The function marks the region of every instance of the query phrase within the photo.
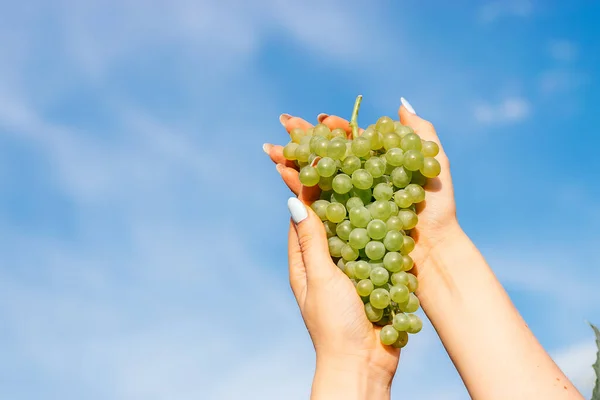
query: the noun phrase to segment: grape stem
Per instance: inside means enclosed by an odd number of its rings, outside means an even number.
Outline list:
[[[358,96],[355,102],[354,107],[351,118],[350,125],[352,129],[352,139],[354,139],[359,136],[359,132],[358,131],[359,129],[357,120],[358,118],[358,114],[362,99],[362,95],[358,95]]]
[[[390,306],[390,312],[392,316],[392,319],[394,319],[396,314],[395,314],[394,310],[392,306]]]

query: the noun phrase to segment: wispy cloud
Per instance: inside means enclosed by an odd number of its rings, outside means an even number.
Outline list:
[[[480,7],[477,12],[477,18],[480,23],[491,23],[505,17],[526,17],[532,14],[533,10],[533,3],[529,0],[508,0],[504,1],[495,1],[489,2],[481,6]]]
[[[520,97],[507,97],[498,103],[494,104],[486,102],[482,102],[474,107],[473,114],[475,120],[480,123],[485,124],[507,124],[521,121],[530,116],[532,107],[530,103],[527,99]]]
[[[597,349],[590,328],[590,339],[569,345],[552,352],[552,356],[557,364],[586,398],[590,398],[595,381],[595,374],[592,366],[596,357]]]
[[[578,57],[579,50],[577,44],[571,41],[562,39],[563,40],[554,40],[549,43],[548,47],[548,51],[550,55],[555,61],[564,62],[571,62],[575,61]]]

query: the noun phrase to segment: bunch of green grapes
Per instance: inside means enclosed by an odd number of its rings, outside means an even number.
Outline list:
[[[330,253],[337,265],[354,283],[357,293],[363,301],[366,315],[370,321],[383,327],[379,336],[383,344],[401,348],[408,343],[408,334],[417,334],[422,328],[422,321],[415,313],[421,306],[415,292],[418,286],[417,277],[411,273],[414,263],[410,255],[416,244],[410,233],[418,223],[415,205],[424,201],[427,194],[423,188],[428,179],[439,175],[441,168],[435,157],[440,149],[435,142],[422,140],[411,128],[385,116],[359,134],[356,121],[361,99],[360,95],[355,105],[351,123],[353,134],[349,139],[345,130],[339,129],[330,130],[326,125],[320,124],[307,130],[295,129],[290,132],[291,140],[283,149],[284,158],[294,161],[300,169],[299,180],[306,187],[320,186],[322,196],[310,206],[323,222],[327,233]]]

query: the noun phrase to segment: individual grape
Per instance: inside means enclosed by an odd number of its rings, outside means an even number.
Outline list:
[[[316,136],[321,136],[326,138],[330,138],[331,132],[330,128],[326,125],[322,124],[318,124],[313,128],[314,132],[313,135]]]
[[[394,200],[396,205],[401,208],[406,208],[410,206],[413,202],[413,199],[405,189],[399,189],[394,195]]]
[[[344,159],[342,166],[342,171],[346,174],[350,175],[357,170],[361,168],[361,162],[359,158],[353,155],[350,155]]]
[[[292,142],[298,144],[299,144],[302,138],[306,136],[306,132],[300,128],[295,128],[290,131],[290,137]]]
[[[398,330],[397,332],[392,325],[386,325],[381,329],[380,334],[380,339],[382,344],[386,345],[390,345],[394,344],[397,340],[399,336]]]
[[[292,160],[292,161],[296,160],[296,158],[295,153],[298,147],[298,144],[293,142],[289,142],[283,149],[283,156],[288,160]]]
[[[376,157],[372,157],[365,162],[364,169],[374,178],[378,178],[384,175],[386,167],[386,163],[382,158]],[[368,189],[371,185],[363,188],[356,185],[354,186],[364,189]],[[372,185],[372,180],[371,183]]]
[[[347,135],[345,130],[340,128],[337,128],[333,130],[332,129],[330,137],[333,139],[334,138],[341,138],[346,139]]]
[[[390,218],[391,216],[395,216],[397,215],[399,211],[399,207],[397,205],[394,201],[388,201],[388,202],[390,209]]]
[[[329,141],[327,139],[323,139],[316,142],[312,151],[318,156],[322,157],[326,157],[328,154]]]
[[[326,210],[330,203],[329,201],[325,200],[317,200],[310,205],[313,210],[322,221],[326,221],[327,219],[326,214]]]
[[[423,166],[421,167],[420,171],[425,177],[429,178],[433,178],[437,177],[440,173],[441,169],[440,163],[434,158],[430,157],[425,157],[423,162]]]
[[[295,159],[299,161],[300,162],[307,162],[310,154],[311,153],[310,148],[308,144],[301,144],[296,148],[295,155]]]
[[[332,190],[332,185],[334,177],[335,176],[325,177],[321,176],[318,184],[319,188],[323,191],[328,191]]]
[[[349,239],[349,244],[355,249],[363,249],[369,243],[370,239],[367,233],[367,230],[363,228],[354,228],[350,234]]]
[[[339,174],[335,176],[335,177],[332,184],[333,189],[336,193],[343,194],[348,193],[352,188],[352,182],[351,178],[347,175],[343,174]]]
[[[404,158],[404,153],[401,149],[397,148],[390,148],[385,155],[386,160],[387,164],[398,167],[402,165]]]
[[[345,219],[346,215],[346,210],[343,204],[337,203],[331,203],[327,206],[326,213],[327,219],[332,222],[336,223],[340,223]]]
[[[370,242],[366,244],[365,249],[366,254],[369,259],[374,260],[379,260],[383,258],[385,254],[386,250],[386,248],[382,242],[376,241],[370,241]]]
[[[405,332],[409,329],[410,325],[410,321],[409,316],[403,313],[399,313],[394,316],[393,321],[393,326],[397,331],[401,332]],[[407,297],[408,300],[408,294],[406,297]]]
[[[340,270],[345,273],[346,267],[346,263],[343,259],[339,259],[336,265],[337,265]]]
[[[385,150],[389,152],[392,149],[397,148],[399,149],[401,144],[401,140],[400,136],[393,132],[383,134],[383,146]]]
[[[439,148],[438,144],[432,141],[423,141],[421,150],[424,156],[427,157],[435,157],[439,152]]]
[[[371,203],[372,193],[373,192],[369,189],[362,190],[362,189],[353,188],[350,193],[354,197],[358,197],[362,200],[364,205]]]
[[[354,261],[358,259],[359,255],[358,251],[353,248],[349,245],[345,244],[343,248],[341,250],[341,256],[344,260],[349,261]]]
[[[403,239],[402,254],[408,254],[414,250],[415,246],[415,242],[413,238],[408,235],[404,235]]]
[[[398,216],[402,221],[404,230],[408,230],[412,229],[417,225],[418,221],[418,217],[416,213],[411,210],[405,209],[399,211]]]
[[[416,204],[421,202],[425,200],[425,190],[420,186],[416,184],[412,183],[408,185],[407,185],[405,189],[404,190],[409,194],[412,199],[412,203]],[[406,207],[402,207],[402,208],[406,208],[409,206],[404,206]]]
[[[357,169],[352,175],[352,183],[356,188],[364,190],[371,188],[373,182],[373,178],[370,173],[363,169]]]
[[[409,322],[409,326],[407,330],[408,333],[413,334],[419,333],[422,330],[423,324],[422,320],[416,315],[414,314],[409,314],[408,316]]]
[[[339,203],[343,205],[347,202],[350,197],[348,193],[343,194],[335,193],[337,192],[332,192],[330,198],[330,202],[335,203]]]
[[[330,253],[332,257],[337,257],[335,258],[341,257],[341,252],[342,248],[346,245],[346,243],[336,236],[335,236],[328,239],[328,244]]]
[[[426,177],[419,171],[415,171],[412,173],[411,184],[416,184],[422,187],[426,185],[427,181],[427,177]]]
[[[351,223],[350,221],[346,220],[337,225],[335,229],[335,231],[338,237],[345,241],[348,241],[351,232],[354,228]]]
[[[305,145],[303,144],[309,145],[312,138],[312,136],[307,134],[307,135],[302,137],[300,140],[299,145]]]
[[[387,228],[386,223],[378,219],[374,219],[376,220],[371,220],[368,224],[366,229],[368,234],[372,239],[379,240],[384,238],[387,232]]]
[[[383,148],[383,137],[381,133],[377,132],[376,131],[371,140],[371,150],[373,150],[377,151]]]
[[[391,175],[392,181],[395,186],[399,188],[403,188],[407,186],[410,182],[412,177],[412,172],[400,166],[393,170]]]
[[[389,205],[387,201],[383,201],[377,200],[371,204],[371,208],[369,210],[372,216],[376,219],[387,220],[390,216],[391,211]]]
[[[399,135],[401,138],[407,135],[408,134],[414,133],[414,131],[411,127],[403,125],[399,125],[401,126],[396,126],[395,133]]]
[[[403,269],[404,271],[408,271],[412,269],[414,265],[414,262],[412,258],[408,255],[403,255]]]
[[[365,311],[366,315],[370,322],[376,322],[382,319],[383,315],[383,309],[374,308],[370,303],[366,303],[365,306]]]
[[[356,207],[363,207],[364,205],[364,203],[361,198],[357,197],[352,197],[347,201],[346,206],[346,207],[348,210],[349,211]]]
[[[407,286],[410,292],[415,292],[418,288],[418,280],[416,276],[410,273],[407,273],[407,276],[408,282]]]
[[[410,293],[409,297],[407,301],[398,305],[401,311],[405,312],[406,313],[412,313],[416,312],[419,308],[420,307],[420,303],[418,299],[414,293]]]
[[[403,162],[404,168],[410,171],[416,171],[421,169],[424,165],[424,157],[419,151],[415,150],[409,150],[404,153],[404,160]]]
[[[371,276],[370,275],[372,269],[370,264],[363,260],[361,260],[356,262],[354,266],[354,270],[355,276],[359,279],[367,279]]]
[[[388,291],[382,288],[376,288],[371,292],[369,300],[372,307],[383,310],[390,304],[390,296]]]
[[[324,221],[323,223],[324,225],[327,237],[328,238],[335,236],[336,236],[336,224],[330,221]]]
[[[392,345],[394,348],[398,348],[400,349],[405,347],[408,343],[409,338],[407,332],[399,332],[399,335],[397,341]]]
[[[383,183],[379,183],[374,187],[373,192],[373,197],[377,200],[386,201],[391,199],[394,193],[393,190],[392,186],[389,184]]]
[[[384,267],[389,271],[393,273],[401,271],[403,266],[403,258],[401,254],[397,252],[389,252],[384,256],[383,261]]]
[[[376,267],[371,270],[370,275],[370,279],[374,285],[379,286],[381,286],[387,283],[389,278],[389,272],[384,268],[380,267]]]
[[[365,228],[371,220],[372,218],[371,214],[366,207],[356,207],[351,209],[349,216],[351,223],[355,226],[361,228]]]
[[[350,262],[345,263],[345,269],[344,271],[347,276],[351,279],[354,279],[355,277],[355,270],[356,262],[352,261],[348,261]]]
[[[312,136],[309,143],[310,151],[312,153],[316,154],[316,148],[318,144],[318,143],[327,142],[329,141],[324,137],[320,136]]]
[[[420,151],[422,147],[421,138],[417,135],[414,133],[409,133],[402,137],[401,142],[401,146],[402,150],[406,151],[413,150]]]
[[[337,138],[332,140],[328,144],[327,151],[327,155],[333,159],[338,160],[343,159],[346,154],[347,148],[345,139]]]
[[[370,153],[371,149],[371,145],[370,140],[361,136],[359,137],[354,139],[351,146],[353,154],[358,157],[364,157]]]
[[[402,222],[402,220],[396,215],[392,215],[386,222],[386,224],[388,231],[394,230],[399,231],[401,231],[403,227]]]
[[[322,157],[318,162],[316,167],[318,172],[321,177],[331,177],[336,171],[337,170],[335,161],[332,158],[328,157]]]
[[[400,232],[396,231],[389,231],[384,238],[383,243],[385,247],[388,251],[397,252],[401,250],[403,242],[403,236]]]
[[[410,293],[409,289],[404,285],[393,285],[390,289],[390,296],[392,301],[399,304],[407,302],[409,297]]]
[[[374,289],[374,285],[372,281],[368,279],[363,279],[358,282],[358,283],[356,287],[358,293],[361,297],[368,296],[369,296]]]
[[[408,287],[409,281],[408,273],[406,272],[397,272],[392,274],[390,278],[392,285],[403,285]]]
[[[389,133],[394,131],[395,127],[394,122],[391,118],[386,116],[381,116],[383,117],[379,118],[375,126],[376,130],[383,134]]]

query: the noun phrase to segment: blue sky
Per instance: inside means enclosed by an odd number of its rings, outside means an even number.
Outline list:
[[[394,115],[403,95],[422,116],[434,122],[451,160],[461,223],[489,261],[536,335],[585,394],[591,393],[594,342],[586,320],[600,322],[599,230],[598,138],[600,90],[599,4],[591,1],[462,1],[450,6],[443,2],[344,2],[340,0],[287,2],[277,0],[175,1],[61,1],[0,4],[0,398],[16,399],[305,399],[309,391],[315,357],[286,280],[287,191],[261,147],[264,142],[284,143],[286,135],[277,118],[282,111],[314,120],[321,111],[348,117],[356,94],[364,94],[361,121],[366,125],[381,115]],[[394,398],[463,399],[468,397],[432,327],[428,323],[403,354],[394,386]]]

